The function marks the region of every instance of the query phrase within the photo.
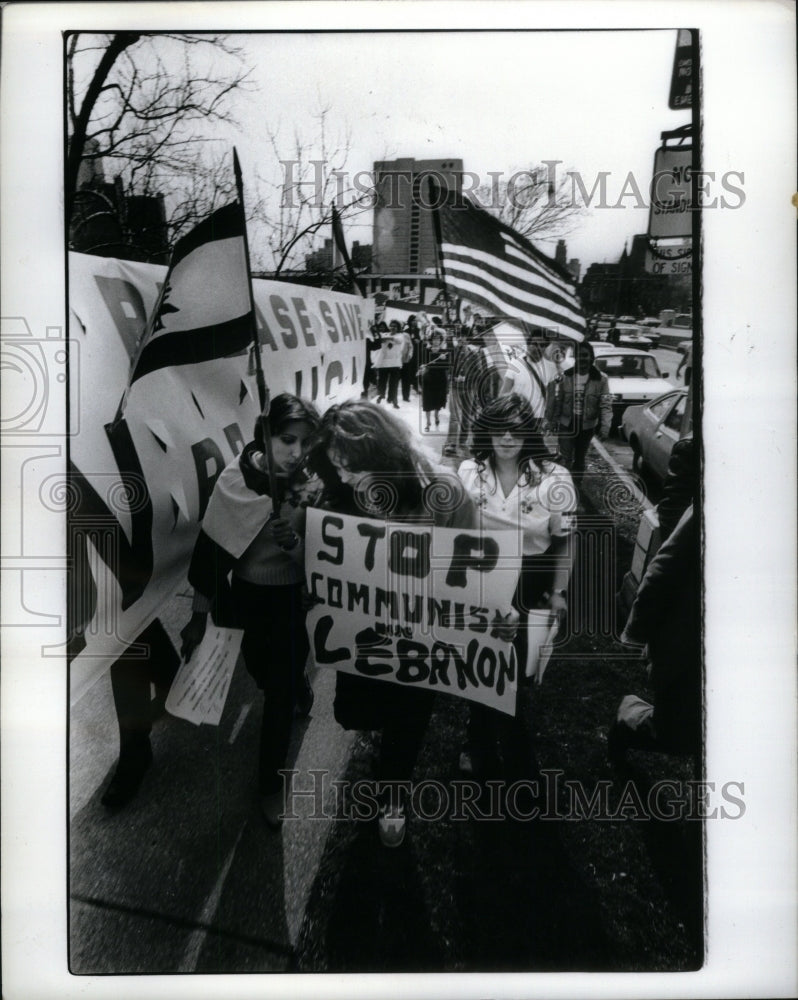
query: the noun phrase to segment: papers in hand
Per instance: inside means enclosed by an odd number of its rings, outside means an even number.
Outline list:
[[[551,655],[553,645],[559,629],[557,616],[548,610],[531,610],[528,615],[527,632],[528,649],[524,675],[528,678],[534,677],[538,684],[542,682],[543,676]]]
[[[213,725],[219,724],[243,637],[243,630],[220,628],[209,622],[201,643],[194,651],[189,661],[182,664],[174,680],[165,704],[166,709],[172,714],[195,724],[207,723]]]

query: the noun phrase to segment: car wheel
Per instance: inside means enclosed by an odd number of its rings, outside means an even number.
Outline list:
[[[638,440],[636,436],[632,435],[629,442],[631,448],[633,453],[632,466],[632,470],[637,473],[642,472],[642,457]]]

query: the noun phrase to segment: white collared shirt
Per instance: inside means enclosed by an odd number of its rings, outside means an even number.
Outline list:
[[[515,529],[521,537],[519,549],[525,556],[541,554],[548,550],[555,539],[567,537],[574,530],[577,498],[570,473],[563,467],[554,463],[546,463],[542,468],[532,465],[532,478],[530,482],[516,483],[506,497],[489,464],[480,470],[475,460],[467,460],[461,464],[457,473],[477,507],[479,527],[484,531]]]

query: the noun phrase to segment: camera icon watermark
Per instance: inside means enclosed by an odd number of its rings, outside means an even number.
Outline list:
[[[0,406],[0,432],[4,435],[73,435],[77,433],[79,408],[76,397],[78,385],[79,345],[76,340],[65,338],[63,328],[59,326],[46,326],[44,337],[35,337],[25,317],[3,317],[0,321],[0,369],[3,383],[2,402]],[[68,372],[72,397],[68,415],[67,404],[67,382]]]

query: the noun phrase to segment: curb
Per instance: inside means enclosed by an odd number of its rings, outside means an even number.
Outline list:
[[[644,510],[654,509],[654,506],[645,494],[640,491],[635,483],[626,470],[622,468],[610,454],[598,438],[594,436],[591,440],[591,446],[595,448],[601,458],[609,464],[615,474],[624,480],[637,501],[640,503]]]

